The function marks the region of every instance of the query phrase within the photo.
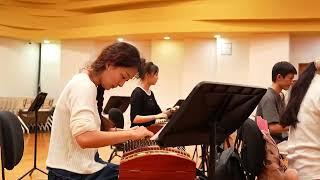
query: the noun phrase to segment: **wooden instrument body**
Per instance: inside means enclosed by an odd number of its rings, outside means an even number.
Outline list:
[[[155,134],[165,125],[162,124],[155,124],[151,125],[145,128],[147,128],[147,129]]]
[[[146,127],[147,129],[155,134],[164,126],[165,126],[168,121],[167,119],[158,119],[160,120],[156,120],[155,124],[149,125],[151,126]]]
[[[168,180],[172,179],[177,180],[194,180],[196,176],[196,166],[195,162],[191,160],[189,154],[184,151],[180,150],[176,148],[161,148],[158,146],[153,145],[135,149],[130,151],[124,152],[122,159],[120,163],[119,178],[121,180],[133,179],[146,180]]]

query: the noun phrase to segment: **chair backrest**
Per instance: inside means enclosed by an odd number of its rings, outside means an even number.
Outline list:
[[[236,146],[239,150],[241,143],[241,149],[240,153],[241,155],[241,159],[243,167],[247,173],[247,177],[251,177],[251,179],[255,179],[253,178],[258,175],[262,172],[264,165],[265,155],[266,157],[265,143],[266,143],[260,130],[255,121],[251,119],[247,119],[239,129],[238,129],[236,141]]]
[[[108,111],[109,119],[110,120],[115,124],[115,127],[119,128],[123,128],[124,126],[124,119],[123,114],[120,109],[116,108],[112,108]]]
[[[24,144],[23,133],[20,122],[16,115],[10,112],[4,111],[0,111],[0,130],[1,154],[4,167],[5,168],[9,170],[13,169],[20,161],[22,157],[24,149]]]

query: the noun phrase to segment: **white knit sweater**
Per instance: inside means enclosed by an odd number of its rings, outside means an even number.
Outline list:
[[[62,169],[81,174],[89,174],[94,173],[102,169],[105,165],[95,162],[94,157],[98,149],[94,148],[83,149],[76,143],[75,137],[80,134],[89,131],[99,130],[101,122],[98,113],[96,99],[97,90],[95,85],[86,73],[81,73],[76,75],[71,79],[62,92],[57,102],[54,114],[48,155],[47,162],[46,161],[48,167]]]

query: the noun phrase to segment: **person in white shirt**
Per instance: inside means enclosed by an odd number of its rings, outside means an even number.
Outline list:
[[[288,103],[280,122],[283,127],[290,126],[288,140],[287,154],[289,168],[295,168],[298,172],[299,179],[306,180],[320,179],[320,60],[311,63],[301,75],[292,88]]]
[[[142,64],[139,52],[135,47],[127,43],[120,42],[111,45],[105,48],[98,57],[85,71],[74,76],[68,83],[63,90],[57,102],[53,117],[53,121],[49,148],[47,162],[48,176],[48,180],[65,179],[118,179],[118,166],[110,163],[106,163],[97,158],[97,148],[120,143],[130,140],[134,140],[152,136],[154,134],[143,127],[138,127],[125,131],[100,131],[102,125],[101,120],[101,99],[103,96],[104,89],[108,90],[119,86],[122,87],[125,82],[134,77],[141,68]],[[103,89],[101,98],[101,92],[97,93],[97,89]]]

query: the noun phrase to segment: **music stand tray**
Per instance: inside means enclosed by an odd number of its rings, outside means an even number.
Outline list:
[[[175,104],[173,107],[177,106],[181,106],[182,102],[183,104],[184,99],[179,99]]]
[[[265,93],[267,89],[258,87],[239,85],[208,82],[200,82],[191,92],[186,99],[181,105],[178,111],[174,114],[170,120],[160,133],[156,140],[159,145],[164,147],[175,146],[181,146],[205,144],[210,145],[210,156],[208,173],[209,175],[209,179],[214,179],[215,165],[215,144],[221,144],[224,140],[224,139],[237,129],[238,129],[249,116],[258,104]]]
[[[118,108],[123,114],[126,111],[130,103],[130,97],[126,96],[111,96],[108,101],[103,111],[105,114],[109,114],[108,113],[111,108]]]
[[[37,137],[38,127],[37,129],[38,123],[38,110],[40,109],[44,102],[47,95],[47,93],[41,92],[36,96],[36,97],[30,106],[28,110],[28,112],[34,112],[35,114],[35,135],[34,152],[34,164],[33,168],[26,173],[21,177],[18,179],[20,180],[24,178],[27,175],[31,176],[34,171],[37,170],[45,174],[48,174],[42,170],[38,168],[37,167]]]

